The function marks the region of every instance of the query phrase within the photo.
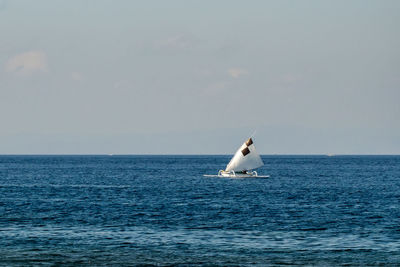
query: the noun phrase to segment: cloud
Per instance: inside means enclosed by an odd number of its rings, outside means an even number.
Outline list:
[[[47,72],[48,70],[47,62],[47,58],[44,52],[40,51],[31,51],[19,54],[11,58],[6,62],[5,67],[5,71],[9,73],[13,73],[24,76],[29,76],[35,73],[40,72]]]
[[[281,79],[282,83],[289,84],[289,85],[294,84],[302,80],[303,80],[303,76],[299,74],[286,74],[284,75],[283,75]]]
[[[71,75],[71,79],[75,81],[82,81],[83,79],[83,77],[81,73],[77,72],[72,72]]]
[[[249,72],[245,69],[237,68],[232,68],[227,71],[230,76],[234,78],[237,78],[241,76],[249,74],[247,73]]]
[[[195,46],[196,42],[193,38],[186,35],[175,35],[160,41],[156,44],[157,47],[174,49],[183,50],[189,49]]]
[[[214,96],[218,95],[225,94],[229,88],[229,83],[224,81],[220,81],[209,85],[205,88],[203,89],[203,93],[208,96]]]

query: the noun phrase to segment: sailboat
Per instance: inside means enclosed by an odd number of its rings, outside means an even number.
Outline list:
[[[203,175],[210,177],[216,176],[220,177],[243,178],[251,177],[266,178],[270,176],[259,176],[257,172],[253,170],[265,165],[264,164],[260,156],[257,152],[254,144],[252,138],[250,138],[244,142],[236,152],[224,170],[220,170],[217,175]]]

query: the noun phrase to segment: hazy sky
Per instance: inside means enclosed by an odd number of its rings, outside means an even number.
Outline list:
[[[400,154],[400,1],[187,1],[0,1],[0,154],[18,153],[27,154],[113,153],[138,154],[233,153],[242,142],[256,130],[256,146],[261,154],[328,154]]]

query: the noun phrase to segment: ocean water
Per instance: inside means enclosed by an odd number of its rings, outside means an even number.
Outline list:
[[[145,265],[205,265],[240,266],[297,265],[328,266],[343,265],[358,266],[375,265],[400,266],[400,156],[262,156],[266,165],[259,170],[259,174],[270,175],[268,179],[238,179],[203,177],[203,174],[215,174],[229,162],[230,156],[0,156],[0,265],[9,266],[54,265],[126,266]]]

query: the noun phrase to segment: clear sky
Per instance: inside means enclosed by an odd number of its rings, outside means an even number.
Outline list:
[[[263,154],[400,154],[400,1],[202,1],[74,1],[0,1],[0,154],[202,154],[232,154],[242,142],[256,130],[256,148]]]

